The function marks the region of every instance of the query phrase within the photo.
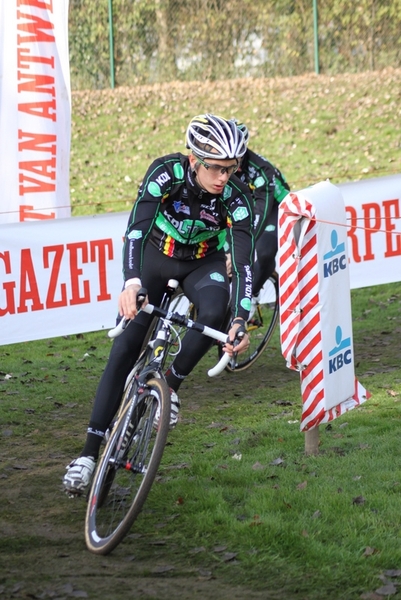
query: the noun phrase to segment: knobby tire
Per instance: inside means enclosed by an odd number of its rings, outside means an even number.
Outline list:
[[[104,555],[110,553],[126,536],[138,516],[149,493],[161,461],[169,430],[170,412],[170,391],[166,382],[162,379],[151,379],[147,383],[143,391],[137,391],[136,385],[132,386],[131,398],[115,425],[96,468],[89,496],[85,524],[85,539],[87,547],[92,553]],[[161,412],[157,431],[153,426],[154,419],[158,403],[160,403]],[[126,419],[135,398],[135,406],[128,424]]]

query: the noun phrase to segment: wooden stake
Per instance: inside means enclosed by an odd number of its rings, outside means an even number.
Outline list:
[[[305,455],[317,455],[319,451],[318,449],[319,443],[319,426],[305,432]]]

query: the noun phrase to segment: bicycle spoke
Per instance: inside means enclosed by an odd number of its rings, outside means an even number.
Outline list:
[[[138,399],[133,411],[129,403],[111,434],[110,438],[96,471],[89,500],[86,521],[86,540],[89,549],[96,553],[105,554],[111,551],[127,533],[138,515],[147,496],[159,466],[167,436],[170,412],[169,391],[166,383],[161,380],[152,380]],[[157,431],[153,426],[155,415],[160,402],[162,406],[161,417]]]

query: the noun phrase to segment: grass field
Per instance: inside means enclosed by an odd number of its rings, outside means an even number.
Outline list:
[[[128,597],[151,600],[184,599],[374,600],[401,595],[401,477],[399,460],[401,381],[401,282],[352,291],[352,303],[356,376],[373,395],[365,404],[319,430],[320,443],[318,456],[304,456],[304,437],[299,430],[301,400],[298,374],[287,368],[280,351],[278,332],[262,357],[249,371],[208,379],[205,371],[217,357],[213,349],[183,384],[181,420],[169,438],[159,475],[142,513],[126,540],[108,557],[97,557],[86,552],[83,533],[86,500],[72,501],[62,494],[61,481],[65,465],[80,451],[95,390],[111,345],[104,331],[0,347],[0,566],[0,598],[85,598],[119,600]],[[73,215],[129,209],[144,170],[154,156],[184,149],[185,126],[192,115],[208,110],[245,120],[251,129],[252,147],[278,164],[295,190],[328,177],[334,183],[401,172],[401,71],[389,71],[331,78],[312,76],[289,79],[184,84],[73,94],[73,128],[71,176]]]
[[[214,112],[228,118],[234,116],[246,123],[250,131],[250,147],[268,158],[285,173],[292,189],[299,189],[328,178],[337,183],[401,172],[400,94],[401,86],[401,70],[391,70],[333,77],[310,75],[281,79],[238,80],[168,84],[92,92],[74,92],[71,167],[71,193],[74,215],[108,211],[128,210],[136,195],[137,188],[151,160],[157,156],[179,151],[185,153],[185,132],[190,119],[196,114]]]

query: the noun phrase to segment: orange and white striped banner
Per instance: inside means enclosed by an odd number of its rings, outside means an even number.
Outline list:
[[[347,239],[346,216],[344,202],[339,189],[328,182],[322,182],[308,189],[289,194],[280,205],[279,216],[280,329],[282,352],[288,367],[300,372],[303,407],[301,422],[301,431],[305,431],[337,417],[365,401],[370,394],[355,380]]]

